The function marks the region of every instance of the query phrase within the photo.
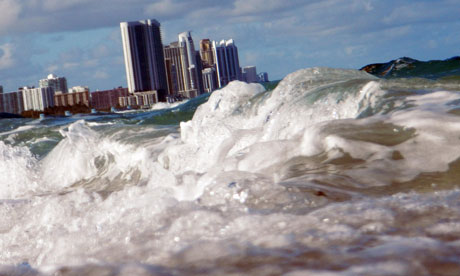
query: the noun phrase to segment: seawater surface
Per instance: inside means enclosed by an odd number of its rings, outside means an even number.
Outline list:
[[[266,91],[262,85],[232,82],[225,88],[175,106],[162,106],[149,111],[99,115],[78,115],[66,118],[24,119],[4,119],[0,123],[0,275],[351,275],[460,275],[460,83],[455,79],[431,80],[420,78],[380,79],[361,71],[312,67],[289,74],[274,90]]]

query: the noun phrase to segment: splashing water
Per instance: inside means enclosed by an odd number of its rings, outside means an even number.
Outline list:
[[[165,275],[198,274],[223,275],[455,275],[460,273],[460,194],[459,189],[460,88],[449,82],[415,82],[411,79],[382,80],[360,71],[323,68],[311,68],[289,74],[274,90],[266,91],[261,85],[233,82],[223,89],[180,105],[144,112],[48,119],[39,122],[22,119],[0,121],[0,263],[0,274],[13,275]]]

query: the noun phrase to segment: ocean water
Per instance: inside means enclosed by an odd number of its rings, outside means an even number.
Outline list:
[[[266,91],[262,85],[233,82],[223,89],[174,106],[158,106],[155,110],[101,115],[78,115],[62,118],[0,120],[0,275],[359,275],[460,275],[460,83],[457,78],[430,79],[408,78],[381,79],[361,71],[324,68],[311,68],[294,72],[281,81],[275,89]]]

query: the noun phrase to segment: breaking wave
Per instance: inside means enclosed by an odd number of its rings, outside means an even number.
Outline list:
[[[232,82],[227,87],[183,104],[147,112],[49,119],[40,122],[25,120],[0,125],[0,205],[1,263],[10,265],[0,268],[0,272],[13,275],[31,274],[88,275],[121,275],[206,274],[217,275],[235,274],[338,275],[448,275],[460,272],[460,216],[458,183],[460,167],[460,111],[460,89],[455,83],[427,81],[426,86],[409,79],[379,79],[361,71],[324,68],[312,68],[298,71],[287,76],[275,89],[266,91],[262,85]]]

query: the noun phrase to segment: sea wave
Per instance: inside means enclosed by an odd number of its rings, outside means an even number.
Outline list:
[[[0,267],[0,272],[15,275],[21,274],[98,275],[105,273],[119,275],[206,274],[299,275],[446,275],[460,272],[459,252],[460,224],[458,178],[460,152],[458,138],[460,134],[460,86],[456,91],[454,82],[438,82],[430,86],[414,85],[414,79],[380,79],[361,71],[324,68],[310,68],[290,74],[274,89],[266,91],[262,85],[233,82],[224,88],[172,108],[138,113],[82,118],[64,118],[57,125],[51,121],[43,122],[43,132],[22,127],[30,121],[24,122],[0,137],[0,224],[1,242],[0,262],[11,266]],[[34,145],[49,142],[50,135],[60,135],[39,154],[35,154]],[[22,136],[10,136],[20,131]]]

